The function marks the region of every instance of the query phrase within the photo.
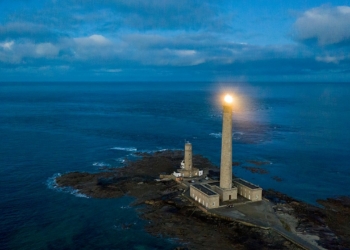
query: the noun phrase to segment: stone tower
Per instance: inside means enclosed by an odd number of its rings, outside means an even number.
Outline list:
[[[185,166],[184,164],[184,169],[187,170],[191,171],[192,169],[192,144],[188,142],[185,145],[185,149],[184,162]]]
[[[203,170],[199,170],[198,168],[193,167],[192,150],[192,144],[186,141],[185,146],[184,159],[181,164],[181,169],[178,169],[177,172],[172,173],[177,177],[198,177],[203,175]]]
[[[221,159],[220,170],[220,189],[232,189],[232,100],[233,102],[232,96],[226,95],[223,107],[223,114],[222,137]]]

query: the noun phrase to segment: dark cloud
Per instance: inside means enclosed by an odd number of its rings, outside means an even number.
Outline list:
[[[198,0],[187,1],[189,0],[169,0],[165,1],[151,0],[146,1],[142,0],[122,0],[118,1],[114,0],[105,0],[103,1],[99,1],[100,8],[108,8],[116,17],[117,23],[125,27],[142,30],[150,30],[161,29],[174,30],[178,29],[187,30],[191,30],[206,29],[204,30],[224,29],[229,28],[232,21],[232,15],[224,12],[221,6],[224,1],[218,0],[219,1],[205,0],[200,1]],[[73,1],[77,4],[85,11],[89,12],[90,11],[94,12],[96,7],[96,1],[84,1],[83,5],[80,1]],[[67,1],[68,5],[71,6],[71,1]]]
[[[59,36],[60,35],[56,33],[47,28],[44,24],[27,22],[10,22],[3,25],[0,24],[0,37],[5,40],[14,39],[31,39],[42,42],[49,41],[57,40]]]

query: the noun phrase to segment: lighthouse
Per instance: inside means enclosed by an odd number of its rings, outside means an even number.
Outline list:
[[[228,94],[223,98],[222,127],[222,140],[221,151],[220,174],[220,181],[210,181],[206,183],[190,185],[190,195],[193,200],[206,207],[207,209],[216,208],[224,204],[230,204],[230,201],[237,200],[237,196],[238,194],[248,200],[253,201],[262,201],[262,188],[254,184],[240,178],[232,179],[232,148],[233,110],[234,98]],[[189,155],[189,145],[185,149],[185,162],[186,160],[186,149]]]
[[[221,156],[220,171],[220,189],[232,189],[232,104],[233,100],[232,96],[227,94],[224,99],[223,109],[222,138]]]

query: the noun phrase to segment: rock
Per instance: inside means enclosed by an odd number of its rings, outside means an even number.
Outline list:
[[[289,205],[295,206],[299,206],[299,202],[293,201],[289,203],[291,204]]]
[[[247,166],[243,167],[245,169],[251,172],[251,173],[266,174],[269,172],[265,169],[257,167],[245,167]]]
[[[143,203],[150,205],[154,205],[155,203],[155,201],[153,200],[147,200]]]

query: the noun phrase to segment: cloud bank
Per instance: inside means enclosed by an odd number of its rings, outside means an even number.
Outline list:
[[[149,0],[105,0],[97,2],[90,0],[83,1],[77,0],[45,1],[29,0],[13,2],[0,1],[0,76],[0,81],[45,80],[101,80],[114,81],[137,80],[150,80],[210,81],[243,79],[255,81],[316,81],[320,80],[341,81],[349,81],[350,56],[350,6],[341,5],[337,6],[323,5],[302,10],[297,17],[291,15],[287,16],[290,24],[288,31],[280,28],[281,19],[276,20],[259,16],[260,9],[246,15],[247,6],[238,7],[225,1],[204,0],[200,1],[172,0],[165,1]],[[268,30],[276,30],[287,42],[275,42],[268,32],[263,32],[249,23],[243,21],[256,18],[268,25]],[[259,43],[259,36],[263,36],[268,43]]]

